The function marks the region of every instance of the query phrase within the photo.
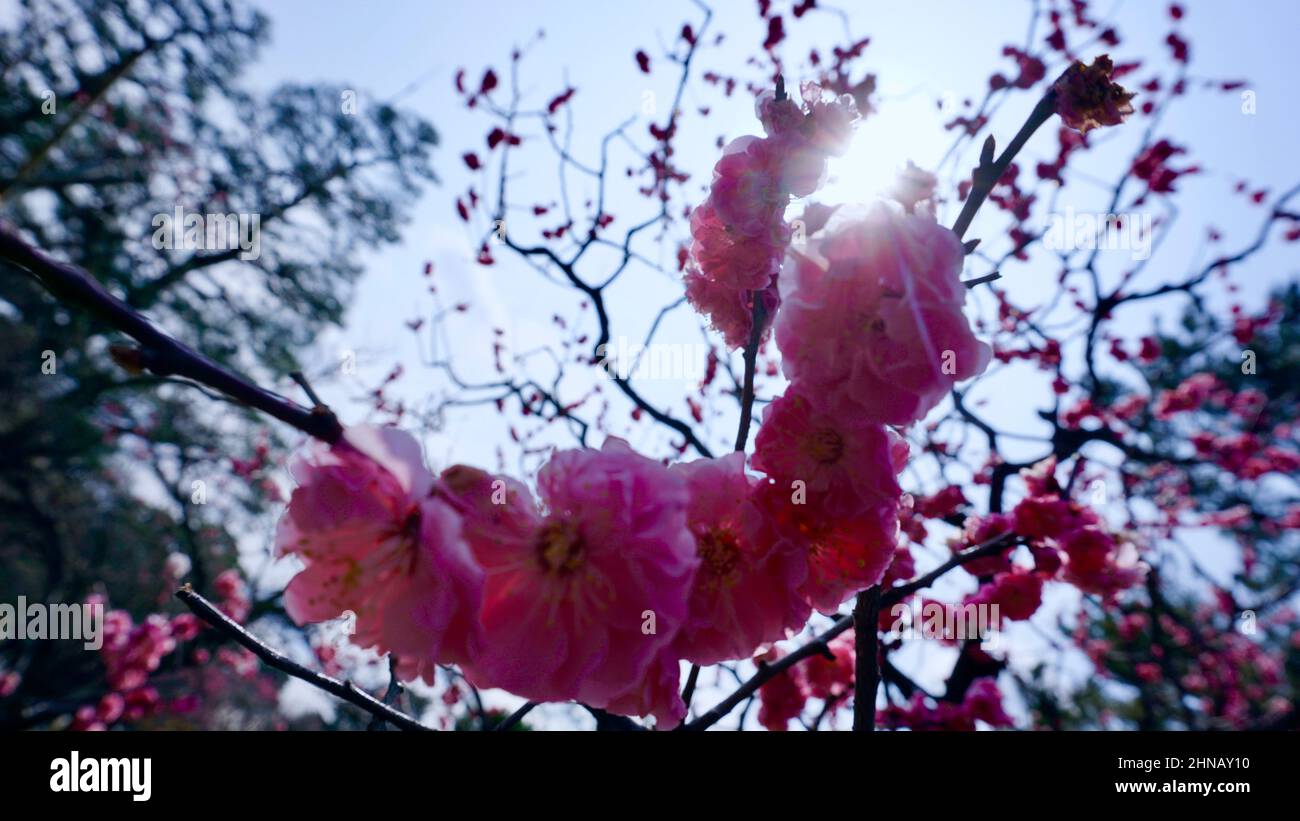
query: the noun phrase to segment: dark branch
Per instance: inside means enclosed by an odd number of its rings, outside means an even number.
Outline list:
[[[107,325],[133,338],[141,347],[137,349],[119,347],[114,354],[119,363],[136,371],[145,370],[161,376],[181,376],[215,389],[241,403],[262,411],[314,437],[329,443],[335,442],[342,436],[342,427],[332,412],[322,407],[306,409],[235,374],[162,331],[141,314],[108,292],[91,274],[76,266],[56,260],[24,241],[11,225],[0,221],[0,258],[31,274],[46,290],[63,303],[86,311]]]
[[[366,711],[372,715],[405,730],[428,730],[432,729],[357,688],[350,682],[341,682],[297,663],[261,642],[224,614],[187,584],[174,594],[200,619],[246,648],[269,666],[315,686]]]

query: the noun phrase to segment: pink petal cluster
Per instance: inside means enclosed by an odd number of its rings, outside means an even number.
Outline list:
[[[899,488],[895,476],[907,461],[907,448],[886,425],[907,426],[924,416],[957,382],[981,372],[990,360],[990,348],[975,338],[961,310],[966,291],[959,278],[965,252],[956,236],[929,217],[911,214],[917,202],[933,198],[935,178],[913,167],[897,193],[908,214],[882,204],[814,240],[805,252],[794,252],[794,282],[777,282],[790,237],[783,215],[789,197],[812,194],[825,175],[827,157],[845,150],[857,112],[849,100],[823,101],[818,87],[804,86],[803,104],[768,94],[758,100],[757,113],[768,137],[744,137],[730,144],[717,165],[709,199],[692,214],[692,245],[686,277],[686,297],[721,330],[729,347],[746,345],[753,329],[755,298],[763,300],[761,319],[779,307],[775,326],[790,390],[767,409],[757,438],[753,466],[768,478],[749,494],[761,514],[754,529],[772,532],[785,551],[804,555],[808,573],[799,590],[817,610],[833,613],[848,596],[881,581],[898,552]]]
[[[899,203],[907,213],[913,213],[919,203],[933,200],[939,179],[932,173],[924,170],[909,161],[907,166],[899,175],[886,193],[889,198]]]
[[[159,670],[164,659],[176,651],[180,643],[191,640],[198,634],[199,622],[193,614],[185,613],[169,617],[159,613],[151,613],[137,624],[126,610],[111,609],[104,612],[103,643],[98,653],[104,664],[109,691],[102,694],[95,703],[84,704],[75,710],[70,729],[82,731],[105,731],[121,720],[135,721],[150,717],[165,706],[151,679]],[[6,695],[6,687],[16,688],[19,681],[17,672],[0,676],[0,696]],[[93,595],[86,600],[86,606],[107,607],[107,602],[102,596]]]
[[[936,701],[932,707],[921,692],[916,693],[906,705],[891,705],[878,713],[878,719],[882,726],[893,729],[906,728],[915,731],[975,731],[977,720],[993,727],[1010,727],[1013,723],[1002,706],[1002,697],[995,680],[991,678],[980,678],[971,684],[962,701],[956,703],[944,700]]]
[[[850,630],[837,636],[827,644],[832,658],[818,655],[785,670],[765,683],[759,691],[760,705],[758,720],[769,731],[786,731],[790,720],[797,718],[802,714],[809,698],[815,698],[827,703],[840,703],[852,694],[855,668],[854,633]],[[762,657],[763,662],[772,663],[785,654],[778,648],[774,648]]]
[[[809,575],[801,589],[815,609],[833,613],[848,596],[880,582],[896,554],[901,490],[894,476],[907,462],[907,447],[887,425],[907,426],[923,417],[957,382],[981,372],[990,360],[990,348],[974,336],[962,311],[966,291],[959,278],[965,251],[954,235],[926,216],[906,214],[880,203],[864,216],[812,241],[807,253],[794,253],[795,275],[777,319],[776,332],[790,389],[767,408],[756,441],[753,466],[769,479],[757,492],[758,504],[783,541],[806,553]]]
[[[1048,578],[1055,578],[1059,572],[1061,579],[1085,592],[1111,598],[1119,592],[1141,582],[1147,571],[1134,542],[1122,534],[1112,533],[1096,512],[1064,497],[1064,490],[1055,479],[1055,460],[1050,458],[1021,473],[1030,493],[1017,504],[1010,517],[1016,533],[1027,540],[1038,572]]]
[[[297,485],[276,533],[277,554],[297,556],[306,566],[288,585],[284,596],[287,613],[299,624],[335,619],[348,610],[356,615],[353,643],[397,656],[407,677],[420,676],[431,682],[436,664],[464,663],[477,654],[481,636],[476,616],[483,593],[483,575],[461,534],[459,518],[445,502],[431,495],[435,479],[423,464],[419,446],[411,436],[391,428],[360,426],[347,429],[341,441],[330,448],[315,442],[289,466]]]
[[[796,665],[782,671],[762,685],[759,691],[760,703],[757,717],[760,724],[770,731],[786,731],[791,720],[797,718],[802,714],[808,695],[801,679],[800,666]],[[770,664],[779,660],[785,653],[774,646],[761,656],[759,661]]]
[[[806,622],[811,610],[797,591],[807,577],[807,563],[802,552],[781,539],[756,502],[754,492],[757,483],[745,474],[743,453],[734,453],[720,459],[703,459],[674,466],[671,471],[684,479],[689,496],[688,525],[694,537],[700,563],[691,592],[688,617],[676,641],[680,658],[702,665],[749,656],[762,645],[786,638],[787,631],[796,630]]]
[[[852,693],[855,671],[855,633],[850,629],[828,642],[828,648],[831,658],[821,655],[814,656],[803,666],[804,680],[809,695],[826,701],[836,701]]]
[[[822,100],[822,90],[812,83],[802,88],[803,107],[787,97],[763,96],[756,108],[768,136],[744,136],[729,142],[716,166],[709,196],[691,215],[692,244],[684,277],[687,298],[723,336],[729,348],[746,346],[753,330],[756,299],[762,307],[762,318],[771,319],[779,300],[776,281],[792,233],[783,216],[790,197],[810,195],[825,177],[827,156],[844,152],[857,114],[852,98],[845,96],[829,102]]]
[[[983,372],[991,357],[991,348],[975,337],[962,311],[966,290],[959,279],[965,252],[955,234],[925,216],[900,213],[886,204],[878,202],[861,219],[849,221],[810,242],[806,253],[794,253],[794,276],[777,319],[775,331],[786,376],[819,395],[845,397],[876,422],[907,426],[924,416],[958,382]]]
[[[674,726],[686,713],[677,691],[678,657],[670,654],[672,642],[687,619],[689,596],[699,562],[695,541],[687,527],[686,483],[660,464],[635,453],[621,440],[609,439],[602,450],[559,451],[542,470],[538,481],[541,507],[536,506],[524,487],[470,468],[454,467],[443,473],[440,492],[462,516],[465,535],[486,578],[479,617],[485,637],[484,649],[464,666],[471,681],[481,686],[499,687],[540,702],[576,699],[590,706],[655,715],[661,726]]]
[[[174,633],[177,626],[186,623],[182,621],[175,624],[164,615],[153,613],[136,625],[126,610],[111,610],[105,616],[103,645],[100,652],[107,668],[108,684],[116,690],[130,691],[144,686],[152,674],[157,671],[162,660],[176,649],[178,638]]]
[[[997,605],[1000,618],[1008,620],[1027,620],[1041,607],[1044,580],[1041,574],[1021,568],[1016,568],[1011,571],[999,574],[990,582],[982,586],[978,592],[967,599],[965,603]]]
[[[1128,539],[1119,539],[1098,527],[1090,526],[1071,531],[1060,538],[1058,544],[1065,557],[1063,579],[1083,591],[1108,598],[1141,582],[1145,577],[1148,568],[1140,559],[1136,545]]]
[[[754,467],[767,474],[769,481],[758,493],[759,504],[785,541],[807,554],[808,578],[802,588],[813,607],[823,612],[834,612],[849,595],[879,582],[894,558],[897,545],[897,506],[901,491],[894,476],[906,463],[905,444],[901,450],[896,434],[845,405],[827,406],[802,392],[798,384],[768,407],[755,442]]]

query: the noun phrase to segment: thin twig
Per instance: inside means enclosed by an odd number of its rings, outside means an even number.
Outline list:
[[[199,618],[252,652],[267,665],[319,688],[362,709],[371,714],[408,731],[432,729],[357,688],[350,682],[339,681],[295,662],[260,641],[224,614],[187,584],[174,594]]]
[[[536,702],[528,701],[495,727],[495,731],[508,731],[518,724],[530,712],[539,705]]]
[[[388,687],[383,698],[383,704],[392,706],[396,703],[403,691],[403,686],[398,676],[397,670],[399,661],[397,656],[390,654],[389,659],[389,670],[390,678]],[[381,717],[375,716],[367,727],[367,731],[387,731],[386,721]]]
[[[1037,129],[1056,112],[1056,92],[1050,89],[1040,100],[1007,147],[997,159],[993,162],[994,141],[991,135],[986,141],[981,152],[980,162],[972,177],[972,188],[952,229],[959,239],[963,237],[980,207],[1021,149]]]
[[[1000,271],[994,271],[985,275],[967,280],[963,280],[962,283],[967,289],[971,289],[981,284],[995,281],[1001,278]]]
[[[760,292],[754,291],[751,296],[754,301],[752,312],[752,326],[749,339],[744,350],[744,371],[741,400],[741,415],[734,450],[743,453],[747,444],[752,418],[752,410],[754,398],[754,385],[756,373],[757,355],[767,318]]]
[[[683,689],[681,696],[688,714],[690,707],[694,692],[696,688],[701,668],[699,664],[692,664],[688,676],[687,681]]]

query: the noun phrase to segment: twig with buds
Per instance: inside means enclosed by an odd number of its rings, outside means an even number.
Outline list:
[[[1042,97],[1001,155],[994,161],[995,141],[991,134],[982,147],[979,164],[972,174],[972,188],[952,229],[959,239],[963,237],[979,209],[998,181],[1007,170],[1018,153],[1037,129],[1049,120],[1056,111],[1056,92],[1053,87]]]

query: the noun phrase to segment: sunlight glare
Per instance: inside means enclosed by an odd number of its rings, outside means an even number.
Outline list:
[[[934,138],[916,139],[917,134],[929,135],[936,131],[942,135],[937,118],[926,102],[909,100],[906,104],[891,105],[888,119],[876,112],[858,125],[849,148],[843,157],[830,158],[828,182],[819,192],[818,200],[828,204],[867,203],[884,195],[910,160],[924,169],[932,171],[941,146]]]

